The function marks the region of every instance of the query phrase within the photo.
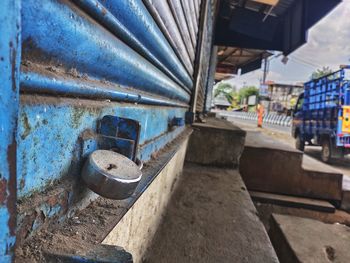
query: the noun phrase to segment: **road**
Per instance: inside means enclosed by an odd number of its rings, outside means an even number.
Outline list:
[[[227,119],[243,129],[247,130],[252,130],[259,131],[275,139],[283,142],[289,145],[294,148],[294,138],[291,137],[291,127],[287,127],[276,125],[268,124],[264,124],[262,129],[256,127],[256,121],[245,120],[229,117]],[[344,189],[350,189],[350,155],[348,155],[342,159],[338,159],[333,161],[330,165],[334,168],[338,170],[344,175],[343,186]],[[304,153],[320,161],[321,161],[321,147],[316,146],[312,146],[308,147],[306,145]]]

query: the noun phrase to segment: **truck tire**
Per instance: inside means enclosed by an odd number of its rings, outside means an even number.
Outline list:
[[[305,141],[304,141],[302,137],[301,139],[300,133],[297,133],[295,140],[295,145],[296,149],[301,150],[299,151],[304,151],[305,147]]]
[[[329,139],[324,139],[322,142],[322,146],[321,157],[322,161],[326,163],[330,163],[332,160],[332,148],[331,143]]]

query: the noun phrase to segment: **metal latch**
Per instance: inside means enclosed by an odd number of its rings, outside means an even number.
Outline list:
[[[82,145],[83,157],[87,157],[82,172],[82,179],[91,190],[104,197],[114,199],[124,199],[130,197],[136,188],[142,176],[141,169],[141,162],[137,160],[137,153],[140,134],[140,125],[137,121],[130,119],[108,115],[103,117],[99,123],[98,132],[86,131],[83,135],[83,147]]]

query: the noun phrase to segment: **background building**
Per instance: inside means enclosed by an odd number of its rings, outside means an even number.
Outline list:
[[[268,81],[266,84],[268,85],[268,96],[270,100],[269,107],[268,106],[269,112],[286,113],[290,111],[293,107],[297,98],[303,91],[303,86],[301,83],[295,84],[290,84],[276,83],[272,81]]]

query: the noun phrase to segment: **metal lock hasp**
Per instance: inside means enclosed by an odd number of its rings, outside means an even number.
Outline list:
[[[140,161],[136,159],[140,134],[140,123],[134,120],[109,115],[105,115],[99,123],[98,133],[92,133],[90,132],[88,136],[84,136],[83,147],[83,155],[87,157],[82,172],[82,176],[83,180],[90,189],[96,193],[104,197],[118,200],[130,197],[136,188],[142,176],[141,170],[142,166]]]

